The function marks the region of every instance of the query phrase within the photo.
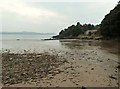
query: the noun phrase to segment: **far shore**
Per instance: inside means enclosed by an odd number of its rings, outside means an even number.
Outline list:
[[[101,36],[88,36],[74,37],[59,37],[59,35],[55,36],[54,36],[50,38],[44,39],[40,39],[43,40],[56,40],[69,39],[73,39],[86,40],[100,40],[105,41],[109,40],[120,41],[120,39],[118,38],[104,38]]]

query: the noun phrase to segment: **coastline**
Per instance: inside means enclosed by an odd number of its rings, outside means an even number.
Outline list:
[[[19,0],[15,1],[11,2],[5,3],[3,1],[0,3],[4,4],[0,7],[3,8],[2,19],[3,24],[1,29],[3,29],[0,33],[0,49],[0,88],[4,89],[17,88],[17,89],[22,88],[30,88],[28,89],[35,88],[39,89],[52,88],[73,88],[77,89],[102,88],[107,89],[111,88],[120,89],[120,63],[119,59],[120,51],[119,44],[120,46],[120,0],[108,3],[93,2],[85,1],[89,3],[78,2],[74,3],[69,2],[57,3],[52,1],[47,3],[41,2],[38,3],[31,0],[31,2],[27,2],[23,0]]]
[[[65,60],[67,61],[62,61],[62,63],[63,64],[59,65],[59,62],[55,62],[56,66],[60,66],[56,68],[53,68],[54,71],[51,73],[49,73],[44,77],[39,78],[25,81],[22,80],[22,82],[15,84],[6,83],[4,86],[7,87],[21,87],[19,86],[26,87],[83,87],[81,86],[88,87],[118,87],[118,70],[117,66],[119,66],[118,55],[116,54],[109,53],[108,51],[104,50],[99,47],[95,46],[83,46],[82,49],[78,50],[79,49],[74,49],[68,52],[69,51],[59,51],[53,50],[55,51],[50,53],[54,53],[49,55],[48,60],[53,54],[55,57],[55,61],[57,58],[57,61],[60,57],[60,60]],[[35,63],[32,59],[28,61],[33,61],[33,65]],[[47,58],[46,57],[45,55],[43,58],[43,60]],[[59,56],[59,58],[56,57],[55,55]],[[53,74],[52,73],[57,73],[55,75]],[[37,56],[37,52],[35,55]],[[44,61],[44,62],[48,64],[48,63]],[[38,73],[39,74],[41,72],[38,72]],[[5,75],[2,76],[6,77]],[[31,78],[31,76],[28,77]],[[11,56],[14,57],[16,56]],[[42,54],[44,55],[44,53]],[[49,54],[48,52],[47,54]],[[11,62],[10,60],[9,62]],[[38,63],[40,63],[39,61]],[[39,68],[37,69],[39,70]],[[35,72],[34,70],[33,72]],[[9,66],[8,67],[9,69]]]

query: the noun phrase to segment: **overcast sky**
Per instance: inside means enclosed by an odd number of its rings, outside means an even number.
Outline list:
[[[43,33],[50,32],[57,33],[61,30],[73,24],[75,24],[79,21],[82,24],[88,23],[95,24],[100,24],[100,23],[106,14],[110,12],[110,10],[114,8],[116,5],[118,1],[119,0],[49,0],[49,3],[48,0],[44,0],[44,3],[43,0],[0,0],[0,15],[1,13],[0,22],[0,29],[1,27],[2,31],[15,32],[27,31],[32,32],[45,32]]]

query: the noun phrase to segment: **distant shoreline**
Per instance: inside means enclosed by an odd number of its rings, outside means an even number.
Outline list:
[[[7,35],[13,35],[17,34],[24,35],[55,35],[55,33],[45,33],[33,32],[0,32],[0,34],[4,35],[2,34]]]

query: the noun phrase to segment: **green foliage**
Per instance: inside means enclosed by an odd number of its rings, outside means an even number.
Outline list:
[[[85,24],[81,25],[78,21],[77,24],[78,25],[73,25],[68,27],[68,28],[65,29],[60,31],[59,33],[59,37],[76,37],[81,34],[84,34],[85,32],[85,31],[94,29],[96,27],[94,25],[90,24]]]
[[[117,5],[114,9],[110,11],[110,13],[106,15],[104,19],[102,20],[101,25],[101,29],[100,27],[101,31],[101,35],[102,33],[103,37],[108,38],[119,38],[120,36],[120,0]]]

